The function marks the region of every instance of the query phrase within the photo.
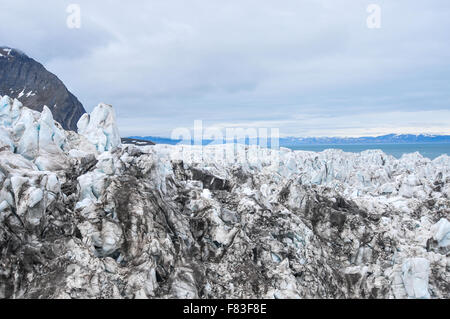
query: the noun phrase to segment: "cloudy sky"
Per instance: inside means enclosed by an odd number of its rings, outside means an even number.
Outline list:
[[[169,136],[176,127],[192,127],[194,120],[203,120],[205,126],[232,127],[279,127],[281,135],[298,136],[358,136],[391,133],[450,133],[450,2],[446,0],[411,1],[405,0],[211,0],[62,1],[1,0],[0,44],[20,49],[43,64],[47,69],[56,74],[90,111],[100,102],[112,104],[116,109],[121,135],[152,135]],[[81,29],[67,28],[67,5],[77,2],[81,9]],[[381,7],[381,29],[367,28],[368,7],[373,2]]]

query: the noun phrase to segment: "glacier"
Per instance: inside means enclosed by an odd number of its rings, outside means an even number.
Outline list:
[[[78,132],[66,131],[54,119],[48,107],[40,113],[23,106],[19,101],[3,95],[0,99],[0,298],[450,298],[449,276],[450,226],[448,219],[450,203],[450,157],[444,155],[432,160],[415,153],[397,159],[380,151],[372,150],[356,154],[333,150],[318,153],[285,149],[264,151],[267,155],[250,162],[223,159],[219,155],[234,147],[247,159],[260,150],[257,146],[235,145],[212,145],[208,146],[168,145],[136,146],[121,143],[113,108],[103,102],[78,121]]]

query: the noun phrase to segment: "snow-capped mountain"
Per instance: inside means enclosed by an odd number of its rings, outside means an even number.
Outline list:
[[[420,143],[450,143],[450,135],[441,135],[419,134],[388,134],[386,135],[371,137],[311,137],[301,138],[289,137],[281,139],[280,144],[296,146],[294,145],[317,145],[324,144],[331,145],[336,144],[340,145],[351,144],[397,144]]]
[[[7,47],[0,47],[0,95],[7,95],[17,99],[24,103],[30,108],[41,112],[45,104],[52,112],[54,117],[65,129],[76,130],[76,124],[82,114],[86,112],[82,105],[74,95],[68,91],[64,84],[53,74],[46,70],[42,65],[18,50]]]
[[[53,118],[51,109],[44,107],[42,113],[29,109],[16,100],[3,96],[0,102],[0,298],[429,298],[450,298],[449,281],[450,224],[448,218],[450,203],[450,157],[446,155],[430,160],[415,153],[396,159],[379,151],[367,151],[355,154],[334,150],[315,152],[264,149],[242,145],[213,145],[209,146],[165,145],[141,146],[121,144],[113,110],[109,105],[101,104],[78,121],[78,133],[64,130]]]

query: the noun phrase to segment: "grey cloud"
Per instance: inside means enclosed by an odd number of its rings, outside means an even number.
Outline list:
[[[18,47],[39,60],[60,77],[85,105],[88,110],[101,101],[113,104],[119,116],[122,134],[168,134],[176,126],[192,126],[194,119],[202,119],[211,124],[229,123],[280,125],[282,133],[294,135],[335,134],[343,135],[399,129],[423,131],[445,131],[448,123],[428,113],[423,122],[409,115],[433,110],[442,117],[450,108],[450,45],[448,41],[450,30],[450,3],[437,0],[423,2],[378,0],[382,10],[382,29],[370,30],[365,26],[367,1],[341,0],[300,0],[268,1],[244,0],[216,1],[198,0],[136,1],[125,4],[121,1],[78,1],[82,9],[83,24],[81,30],[70,30],[65,27],[67,1],[44,1],[37,4],[26,1],[9,2],[0,15],[3,22],[0,37],[7,45]],[[386,122],[381,121],[388,115],[392,117]]]

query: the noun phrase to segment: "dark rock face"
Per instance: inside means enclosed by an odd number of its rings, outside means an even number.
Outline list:
[[[19,100],[25,105],[37,111],[42,111],[44,105],[48,106],[52,112],[55,120],[61,124],[66,129],[76,131],[76,124],[82,114],[86,112],[83,106],[73,94],[69,92],[60,79],[56,76],[48,71],[39,63],[17,50],[3,47],[0,47],[0,95],[6,95]]]

